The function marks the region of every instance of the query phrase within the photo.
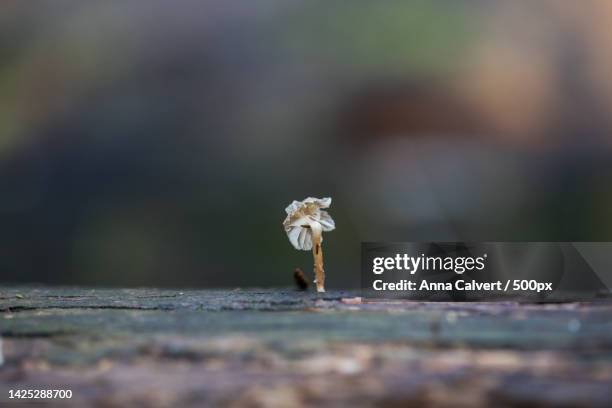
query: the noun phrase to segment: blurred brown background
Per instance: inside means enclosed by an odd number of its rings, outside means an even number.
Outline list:
[[[337,230],[324,236],[329,287],[359,286],[359,245],[360,241],[495,240],[612,240],[612,24],[611,1],[446,1],[436,0],[367,2],[271,0],[249,1],[25,1],[3,0],[0,21],[0,282],[210,287],[290,285],[294,266],[311,271],[311,254],[293,250],[281,227],[286,204],[310,195],[332,197]]]

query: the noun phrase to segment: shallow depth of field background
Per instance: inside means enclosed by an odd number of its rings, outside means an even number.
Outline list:
[[[214,287],[292,285],[291,272],[296,265],[311,272],[312,256],[292,249],[281,227],[286,204],[310,195],[334,197],[330,211],[338,228],[323,237],[329,288],[359,286],[359,245],[361,241],[497,241],[612,240],[612,1],[444,1],[436,0],[369,2],[271,0],[251,1],[5,1],[1,2],[0,27],[0,283],[34,282],[63,284]]]

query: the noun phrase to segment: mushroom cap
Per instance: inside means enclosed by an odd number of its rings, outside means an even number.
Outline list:
[[[311,223],[318,222],[321,226],[322,231],[331,231],[335,229],[335,223],[329,214],[321,209],[328,208],[331,204],[332,199],[328,197],[320,199],[309,197],[301,201],[294,201],[285,209],[287,216],[283,223],[284,228],[291,243],[298,250],[312,250],[312,230],[310,227]]]

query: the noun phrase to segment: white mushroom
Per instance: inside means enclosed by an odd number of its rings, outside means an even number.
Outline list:
[[[328,198],[319,199],[310,197],[300,201],[294,201],[286,208],[287,216],[283,223],[284,228],[291,243],[298,250],[313,250],[315,278],[318,292],[324,292],[324,281],[325,277],[323,268],[322,239],[322,231],[328,232],[335,229],[335,224],[328,212],[321,210],[330,207],[332,199]]]

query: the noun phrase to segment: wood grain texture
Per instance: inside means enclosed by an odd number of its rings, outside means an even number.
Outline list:
[[[70,388],[74,394],[73,400],[51,402],[58,406],[205,406],[403,406],[414,404],[429,406],[608,406],[612,398],[612,302],[608,299],[580,303],[522,304],[513,302],[461,303],[392,301],[364,302],[349,301],[359,293],[330,291],[324,294],[271,289],[199,290],[112,289],[0,287],[0,331],[4,363],[0,368],[0,402],[6,402],[9,388]]]

